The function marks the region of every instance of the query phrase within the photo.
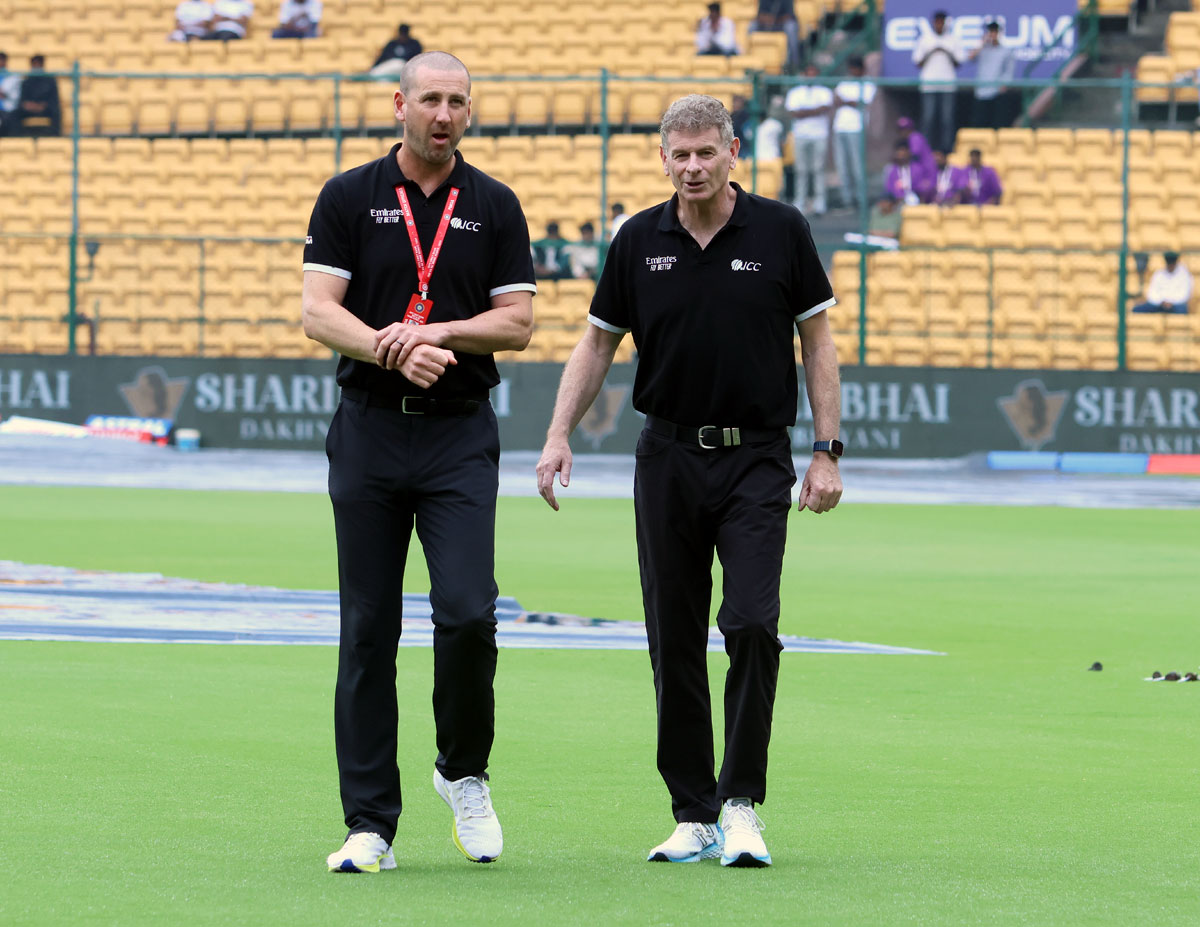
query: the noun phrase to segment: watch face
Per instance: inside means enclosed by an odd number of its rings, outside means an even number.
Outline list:
[[[830,443],[830,453],[835,457],[840,458],[844,452],[844,445],[840,440],[834,439]]]

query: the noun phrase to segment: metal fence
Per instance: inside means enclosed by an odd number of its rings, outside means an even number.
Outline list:
[[[308,213],[322,179],[381,150],[398,127],[387,111],[391,85],[360,74],[86,73],[77,68],[55,74],[63,91],[62,136],[0,140],[0,166],[9,182],[0,199],[0,350],[81,350],[211,355],[267,350],[300,356],[319,350],[296,336],[299,254]],[[1195,95],[1188,83],[1144,84],[1132,79],[1066,79],[1061,73],[1052,79],[1008,81],[1009,122],[995,133],[969,125],[976,82],[956,82],[959,162],[968,143],[999,167],[1005,193],[999,206],[905,209],[897,243],[872,235],[872,208],[881,195],[899,117],[920,115],[920,93],[913,81],[864,77],[879,90],[853,143],[865,171],[831,183],[824,217],[812,217],[816,240],[829,261],[843,309],[835,315],[843,361],[861,363],[925,362],[967,366],[1200,367],[1200,332],[1191,319],[1131,319],[1130,307],[1165,250],[1196,256],[1200,149],[1192,146]],[[533,225],[556,212],[595,224],[602,243],[614,200],[639,209],[670,195],[656,163],[654,130],[664,103],[691,90],[743,97],[743,156],[735,177],[748,189],[802,204],[784,99],[800,83],[837,89],[847,76],[777,77],[616,76],[603,71],[592,76],[482,76],[475,78],[476,119],[463,149],[486,170],[510,164]],[[782,159],[772,150],[770,120],[781,123]],[[834,179],[832,135],[819,169]],[[203,189],[193,182],[202,160],[207,167]],[[998,215],[1009,223],[1007,236],[992,228]],[[582,300],[577,287],[549,288]]]

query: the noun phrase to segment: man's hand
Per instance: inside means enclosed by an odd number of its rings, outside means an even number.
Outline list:
[[[815,454],[803,480],[798,509],[802,512],[806,507],[812,512],[820,514],[833,509],[840,500],[843,489],[837,462],[823,451]]]
[[[456,365],[457,361],[452,351],[429,344],[419,344],[411,349],[405,360],[398,368],[407,379],[423,389],[427,389],[435,383],[450,365]]]
[[[569,484],[573,457],[566,437],[548,437],[541,456],[536,466],[537,483],[540,494],[555,512],[560,509],[554,493],[554,474],[560,474],[560,483],[565,489]]]
[[[394,370],[402,369],[410,354],[419,345],[431,345],[440,347],[444,342],[446,336],[445,325],[438,323],[415,325],[395,322],[376,332],[375,339],[375,356],[377,364],[385,369]]]

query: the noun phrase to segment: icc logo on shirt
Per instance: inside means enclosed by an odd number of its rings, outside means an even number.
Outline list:
[[[740,259],[735,259],[731,261],[731,269],[734,271],[761,271],[761,263],[744,261]]]

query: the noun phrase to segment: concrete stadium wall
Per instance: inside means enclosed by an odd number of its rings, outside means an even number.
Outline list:
[[[848,453],[861,457],[930,458],[993,450],[1095,451],[1182,454],[1200,453],[1200,374],[863,367],[843,368],[843,437]],[[320,449],[339,396],[332,362],[291,360],[26,356],[0,356],[0,418],[18,415],[79,424],[92,414],[171,418],[179,426],[200,430],[202,446],[221,447]],[[555,364],[501,364],[502,384],[492,393],[505,450],[532,450],[541,448],[562,366]],[[642,418],[630,403],[635,365],[615,365],[597,402],[579,427],[572,441],[578,453],[632,453]],[[793,446],[803,452],[811,440],[811,412],[802,398],[793,435]]]

